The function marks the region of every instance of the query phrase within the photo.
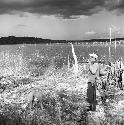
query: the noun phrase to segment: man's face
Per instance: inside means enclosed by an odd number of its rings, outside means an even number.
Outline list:
[[[91,55],[89,60],[91,61],[95,61],[97,60],[93,57]]]

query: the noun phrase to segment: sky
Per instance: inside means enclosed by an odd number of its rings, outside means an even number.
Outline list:
[[[113,38],[118,37],[124,37],[124,0],[0,0],[0,37],[13,35],[16,36],[23,36],[36,37],[57,40],[80,40],[84,39],[103,38],[109,38],[110,30],[111,27],[112,31],[112,36]]]

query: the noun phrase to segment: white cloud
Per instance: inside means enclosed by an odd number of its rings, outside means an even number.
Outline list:
[[[33,0],[2,0],[2,2],[7,3],[12,3],[16,2],[17,3],[28,3],[32,1]]]
[[[84,35],[93,35],[97,33],[94,31],[89,31],[84,33],[86,34]]]

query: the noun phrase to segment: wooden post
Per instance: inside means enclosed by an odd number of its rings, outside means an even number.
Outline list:
[[[78,64],[77,57],[75,53],[73,44],[71,42],[72,51],[73,57],[75,61],[74,68],[74,72],[77,76],[78,70]]]
[[[109,50],[109,58],[111,62],[111,30],[112,30],[110,26],[109,30],[110,34],[109,33],[110,37],[110,41]]]
[[[70,65],[69,54],[68,56],[68,71],[70,67]]]
[[[116,60],[116,50],[117,46],[116,39],[115,40],[115,62]]]

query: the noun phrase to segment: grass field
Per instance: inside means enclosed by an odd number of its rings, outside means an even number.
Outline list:
[[[56,68],[54,64],[59,64],[58,60],[61,62],[58,55],[59,53],[62,58],[66,52],[70,52],[70,58],[71,56],[71,50],[67,48],[62,53],[59,46],[56,50],[54,46],[47,46],[45,51],[42,47],[36,50],[36,48],[31,49],[31,45],[27,48],[27,46],[20,46],[18,45],[14,46],[5,46],[0,48],[4,48],[0,53],[1,58],[0,59],[0,66],[1,86],[0,93],[1,91],[0,98],[0,124],[7,124],[14,125],[18,124],[23,125],[120,125],[124,124],[123,112],[124,102],[124,92],[113,86],[108,86],[107,92],[113,92],[114,98],[108,98],[105,104],[103,105],[100,99],[100,95],[103,91],[99,88],[97,91],[97,97],[98,103],[97,107],[96,112],[87,112],[88,104],[86,101],[87,80],[87,71],[84,71],[84,68],[82,64],[79,64],[79,72],[76,77],[73,71],[73,67],[68,67],[65,62],[60,68]],[[80,50],[77,46],[78,49],[76,51],[77,55],[81,55],[87,57],[89,49],[93,52],[92,48],[88,47],[88,50],[80,47]],[[57,54],[58,59],[56,62],[49,59]],[[33,106],[31,108],[32,95],[36,96]],[[123,54],[123,50],[119,50],[118,54],[119,52]],[[37,51],[41,49],[41,52]],[[42,50],[44,53],[43,55]]]

